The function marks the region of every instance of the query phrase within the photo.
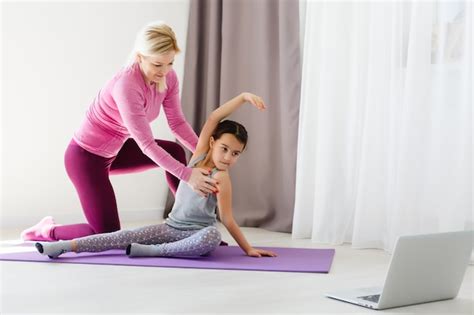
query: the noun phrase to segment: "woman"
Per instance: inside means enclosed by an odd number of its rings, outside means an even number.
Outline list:
[[[202,196],[215,192],[216,180],[208,177],[209,169],[186,167],[185,151],[175,142],[154,139],[150,123],[157,118],[162,106],[167,118],[169,126],[176,138],[194,153],[198,138],[182,114],[179,96],[179,84],[176,74],[172,68],[175,56],[179,51],[175,34],[169,26],[161,22],[155,22],[148,25],[138,33],[130,64],[122,69],[105,85],[91,104],[81,125],[74,135],[65,153],[65,165],[67,173],[77,191],[87,223],[67,225],[57,225],[52,217],[45,217],[36,225],[22,232],[21,237],[25,240],[37,240],[42,241],[67,240],[94,234],[120,230],[120,225],[115,196],[109,177],[110,174],[122,174],[136,172],[158,167],[164,167],[169,188],[175,193],[181,179]]]

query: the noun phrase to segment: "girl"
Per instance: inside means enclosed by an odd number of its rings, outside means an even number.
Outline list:
[[[241,124],[229,120],[221,121],[243,104],[247,102],[263,111],[266,107],[261,97],[248,93],[242,93],[215,110],[208,118],[199,137],[196,148],[188,167],[206,168],[211,170],[209,177],[217,181],[217,190],[215,194],[208,194],[203,197],[185,184],[180,184],[177,191],[175,204],[165,223],[140,228],[133,230],[124,230],[110,233],[100,234],[74,239],[70,241],[62,241],[50,243],[35,243],[39,252],[53,259],[66,252],[98,252],[113,249],[126,249],[126,254],[130,256],[195,256],[206,255],[216,248],[221,243],[221,235],[215,226],[216,220],[216,205],[219,210],[219,215],[223,224],[244,252],[249,256],[256,257],[267,256],[276,257],[274,252],[254,248],[248,243],[232,215],[232,195],[231,182],[228,170],[237,162],[247,143],[247,132]]]

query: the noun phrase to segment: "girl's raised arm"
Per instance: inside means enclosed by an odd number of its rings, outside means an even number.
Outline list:
[[[266,106],[261,97],[250,93],[245,93],[240,94],[219,107],[210,114],[205,123],[201,131],[195,151],[193,155],[193,158],[207,152],[209,149],[209,142],[212,135],[219,122],[234,112],[238,108],[242,105],[247,102],[255,106],[260,110],[264,110]]]

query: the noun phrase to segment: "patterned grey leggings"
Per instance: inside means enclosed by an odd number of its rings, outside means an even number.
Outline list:
[[[114,249],[126,249],[129,244],[136,243],[147,245],[157,245],[160,249],[160,256],[198,256],[207,254],[219,246],[221,239],[221,234],[214,225],[198,230],[178,230],[164,223],[161,224],[143,227],[132,230],[121,230],[116,232],[93,235],[81,238],[75,239],[77,245],[76,252],[99,252]]]

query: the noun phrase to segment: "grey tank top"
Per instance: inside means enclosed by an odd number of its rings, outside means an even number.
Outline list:
[[[193,191],[191,187],[186,183],[181,180],[176,193],[174,206],[165,222],[168,225],[177,229],[184,230],[192,230],[206,228],[204,227],[215,225],[217,221],[216,216],[217,199],[215,194],[209,194],[207,198],[201,196],[197,193]],[[188,165],[189,167],[193,167],[205,158],[206,154],[203,154],[190,161]],[[218,170],[214,168],[209,176],[212,177]]]

